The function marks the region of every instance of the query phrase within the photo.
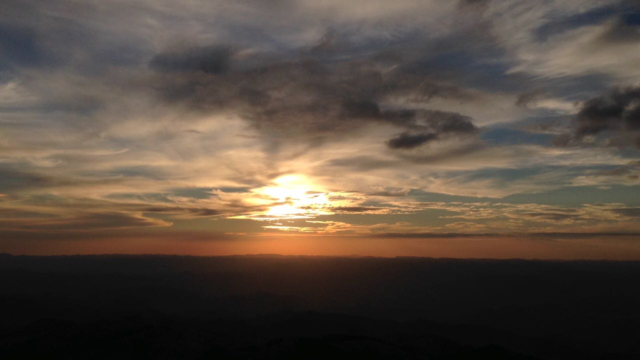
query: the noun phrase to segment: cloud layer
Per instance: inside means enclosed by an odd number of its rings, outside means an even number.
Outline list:
[[[185,2],[134,0],[95,4],[72,1],[6,1],[0,5],[0,234],[82,232],[197,231],[209,234],[296,232],[353,235],[391,234],[618,233],[638,233],[635,199],[640,187],[640,25],[637,5],[627,1],[551,1],[526,3],[512,0],[442,2],[434,1],[320,1],[304,0],[212,2],[191,0]],[[305,183],[283,183],[293,177]]]

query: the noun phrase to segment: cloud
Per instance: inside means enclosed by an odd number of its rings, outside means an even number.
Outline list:
[[[472,123],[470,118],[456,113],[437,111],[423,111],[416,112],[410,124],[406,116],[402,119],[404,123],[408,123],[409,127],[414,131],[420,131],[417,133],[405,132],[391,139],[387,143],[388,147],[392,149],[412,149],[434,140],[452,136],[465,136],[474,135],[478,132],[478,128]]]
[[[20,231],[69,232],[88,231],[149,227],[163,227],[170,226],[171,222],[145,217],[139,214],[119,212],[82,212],[78,213],[59,216],[16,218],[0,218],[0,227],[5,230]]]
[[[614,209],[612,210],[614,213],[622,215],[626,217],[635,218],[640,218],[640,208],[621,208],[619,209]]]
[[[186,215],[189,217],[210,217],[219,215],[222,213],[219,211],[214,209],[200,208],[195,208],[172,206],[150,206],[146,207],[142,206],[138,208],[145,213],[162,213],[180,215]]]
[[[343,139],[367,126],[391,126],[419,132],[430,131],[440,136],[444,134],[472,134],[478,131],[470,117],[451,112],[418,109],[413,105],[398,103],[399,99],[428,103],[432,99],[438,97],[469,101],[470,95],[449,85],[431,81],[427,76],[414,74],[410,77],[401,70],[386,71],[374,58],[327,63],[312,59],[298,59],[254,64],[253,60],[246,58],[240,60],[235,71],[232,64],[199,74],[183,71],[188,70],[202,71],[202,63],[213,57],[218,62],[221,50],[188,49],[182,53],[160,54],[151,61],[150,66],[156,69],[164,67],[168,70],[182,70],[178,73],[158,73],[159,95],[166,103],[184,106],[188,109],[206,112],[231,112],[239,114],[253,125],[257,131],[280,142],[313,141],[319,142]],[[228,53],[225,49],[224,60],[228,60]]]
[[[600,96],[585,101],[575,118],[575,126],[572,133],[564,135],[557,139],[558,145],[585,144],[590,144],[621,147],[632,146],[640,148],[640,87],[627,87],[623,88],[616,88]]]
[[[231,49],[221,46],[208,46],[210,47],[192,48],[185,51],[171,51],[157,54],[150,62],[150,66],[154,69],[160,71],[195,72],[202,72],[208,74],[220,74],[230,70],[231,60]]]
[[[542,100],[544,96],[544,92],[537,90],[530,91],[519,94],[516,100],[516,105],[520,107],[528,107],[531,105],[535,105],[538,101]]]
[[[637,26],[627,8],[614,1],[548,1],[540,3],[505,0],[477,1],[310,1],[304,0],[211,2],[196,0],[182,2],[141,0],[95,4],[64,0],[10,0],[0,3],[0,185],[2,215],[17,224],[58,229],[69,227],[132,229],[168,225],[212,229],[228,225],[232,217],[250,217],[287,202],[258,197],[254,190],[270,186],[280,175],[299,174],[327,193],[350,193],[325,210],[336,216],[374,218],[388,216],[421,218],[413,223],[386,217],[375,232],[428,232],[432,218],[442,222],[439,232],[482,232],[502,227],[524,229],[532,224],[559,229],[615,221],[629,222],[622,212],[559,208],[429,205],[437,215],[421,216],[428,206],[409,203],[417,190],[439,193],[443,196],[465,195],[493,199],[521,193],[534,204],[546,191],[577,186],[638,186],[638,170],[626,165],[638,140],[638,89],[627,85],[637,83]],[[311,230],[324,227],[326,232],[373,232],[340,219],[328,225],[300,225]],[[531,137],[495,130],[522,126],[547,137]],[[546,139],[565,132],[570,146],[554,147]],[[279,229],[293,229],[294,225],[283,222]],[[619,87],[604,94],[611,84]]]
[[[332,207],[331,210],[336,212],[339,213],[371,213],[378,212],[381,210],[385,210],[385,208],[369,206],[339,206],[337,207]]]
[[[389,140],[386,144],[392,149],[411,149],[419,146],[438,138],[438,135],[431,133],[417,134],[405,133],[407,132],[401,134],[396,137]]]
[[[606,130],[620,130],[633,131],[640,130],[640,88],[626,88],[622,89],[616,89],[605,95],[586,101],[577,116],[578,125],[577,135],[581,136],[597,134]]]
[[[615,184],[628,185],[626,186],[640,185],[640,171],[632,163],[625,166],[618,166],[605,169],[585,171],[582,175],[578,176],[573,180],[573,184],[580,186],[610,186]]]
[[[637,10],[621,1],[613,1],[575,3],[558,1],[551,4],[523,4],[513,5],[510,11],[503,13],[505,17],[511,15],[511,21],[507,22],[505,18],[495,19],[496,33],[505,43],[508,50],[517,60],[510,69],[511,73],[522,72],[550,78],[574,76],[605,75],[609,84],[635,83],[640,77],[640,73],[635,65],[638,61],[640,55],[636,49],[639,40],[637,23],[633,22],[633,15]],[[516,23],[522,25],[518,30]],[[528,23],[523,25],[526,18]]]
[[[539,232],[535,233],[506,233],[502,234],[498,233],[384,233],[372,235],[373,237],[390,238],[422,238],[426,239],[453,238],[465,238],[469,237],[478,238],[498,238],[502,237],[513,238],[511,237],[522,238],[568,239],[602,238],[613,237],[625,237],[634,238],[640,236],[640,232]]]

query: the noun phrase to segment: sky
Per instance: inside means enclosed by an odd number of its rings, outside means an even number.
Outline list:
[[[19,254],[148,253],[211,255],[270,253],[284,254],[577,259],[640,259],[640,3],[634,0],[472,0],[450,1],[404,0],[274,0],[270,1],[138,0],[88,1],[62,0],[5,0],[0,3],[0,252]]]

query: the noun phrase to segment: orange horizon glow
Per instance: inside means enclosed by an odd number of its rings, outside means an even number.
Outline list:
[[[313,256],[410,257],[455,258],[574,260],[615,260],[640,261],[640,252],[637,248],[635,238],[579,239],[546,240],[534,239],[521,239],[505,237],[437,238],[392,238],[342,237],[315,235],[273,235],[211,240],[202,234],[183,234],[178,237],[155,236],[145,235],[131,238],[70,241],[58,240],[47,245],[39,241],[2,241],[3,252],[15,255],[94,255],[107,254],[140,255],[156,254],[162,255],[212,256],[260,255]]]

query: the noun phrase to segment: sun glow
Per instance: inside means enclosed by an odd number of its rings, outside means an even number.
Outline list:
[[[267,210],[258,214],[248,217],[256,220],[271,221],[276,220],[307,219],[314,218],[319,215],[329,215],[333,213],[330,211],[331,205],[327,192],[320,187],[312,183],[307,177],[300,175],[285,175],[274,180],[273,185],[251,190],[257,196],[254,201],[256,204],[268,206]]]

